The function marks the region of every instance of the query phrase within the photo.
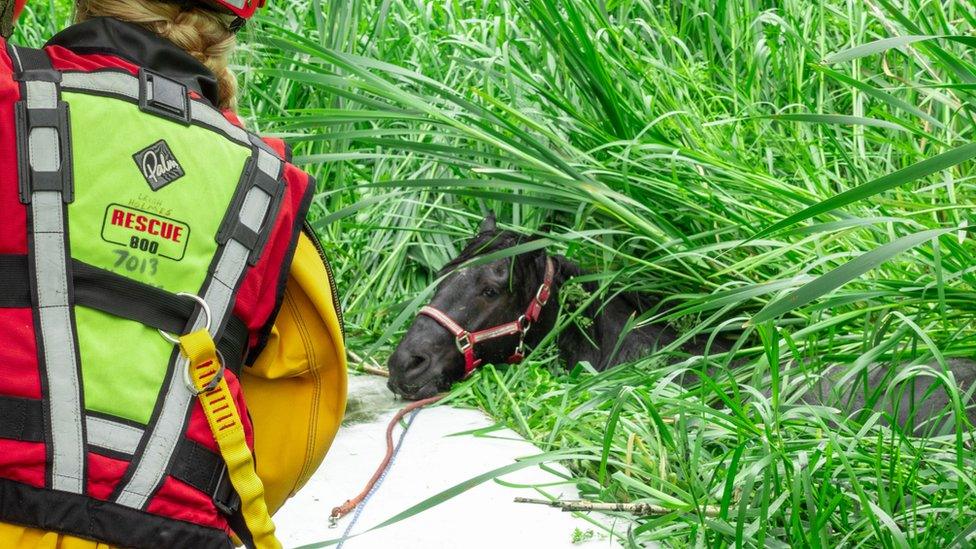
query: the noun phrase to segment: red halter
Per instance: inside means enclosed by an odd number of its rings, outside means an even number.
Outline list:
[[[445,313],[431,306],[425,306],[417,313],[431,318],[455,336],[455,342],[458,349],[465,357],[465,375],[469,374],[481,365],[482,361],[476,357],[475,345],[485,341],[515,335],[519,335],[519,342],[514,353],[508,359],[509,364],[517,364],[523,360],[525,339],[527,333],[533,324],[540,318],[542,310],[548,302],[555,273],[555,266],[553,260],[547,257],[545,276],[534,297],[528,306],[524,314],[514,321],[475,332],[470,332],[463,328]]]

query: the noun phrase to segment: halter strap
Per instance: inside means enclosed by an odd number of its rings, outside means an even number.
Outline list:
[[[482,364],[482,360],[477,358],[475,347],[478,343],[515,335],[519,335],[519,342],[513,354],[509,357],[508,362],[512,364],[520,363],[524,358],[524,350],[525,336],[533,324],[540,319],[543,309],[550,299],[555,273],[555,265],[553,259],[547,256],[545,276],[523,315],[514,321],[473,332],[467,330],[442,311],[429,305],[421,308],[418,314],[431,318],[448,331],[455,337],[455,343],[459,351],[465,358],[465,374],[468,375]]]

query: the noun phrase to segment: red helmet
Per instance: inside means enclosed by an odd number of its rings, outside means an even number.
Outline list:
[[[230,12],[245,20],[251,18],[258,9],[265,6],[267,0],[202,0],[203,2],[217,7]],[[26,0],[16,0],[19,2]]]

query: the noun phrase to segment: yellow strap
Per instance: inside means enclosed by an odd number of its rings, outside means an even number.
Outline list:
[[[211,390],[200,394],[199,398],[212,432],[228,468],[229,477],[241,500],[243,518],[258,549],[280,549],[281,545],[275,537],[275,528],[265,503],[263,483],[257,475],[251,451],[247,445],[243,426],[232,395],[225,379],[221,378],[220,382]],[[180,345],[183,352],[189,359],[190,376],[197,391],[202,391],[220,371],[220,365],[213,339],[205,329],[180,337]]]

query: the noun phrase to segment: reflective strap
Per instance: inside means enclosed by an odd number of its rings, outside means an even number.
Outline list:
[[[68,72],[62,73],[62,89],[72,91],[85,91],[126,97],[137,102],[139,98],[139,79],[127,73],[109,71],[97,72],[99,73],[81,72]]]
[[[231,481],[241,500],[241,515],[257,549],[276,549],[282,547],[275,537],[275,528],[266,505],[263,484],[257,473],[251,450],[248,446],[241,417],[225,379],[222,376],[216,387],[199,395],[199,399],[214,437],[226,464]],[[180,338],[181,352],[187,357],[194,386],[200,391],[209,386],[220,370],[219,362],[213,340],[208,332],[200,330]]]
[[[100,71],[98,72],[67,72],[62,75],[62,90],[83,91],[121,96],[136,103],[140,101],[140,79],[128,73],[109,71]],[[217,129],[228,137],[243,144],[250,146],[251,142],[247,132],[228,121],[219,110],[199,100],[191,100],[190,105],[190,120]]]
[[[135,508],[143,508],[163,480],[172,456],[181,440],[185,421],[194,397],[183,381],[183,373],[190,366],[185,356],[181,355],[177,358],[164,393],[161,410],[150,437],[129,481],[116,498],[116,503]],[[235,293],[247,268],[251,251],[245,244],[232,237],[219,249],[217,262],[203,296],[211,311],[211,336],[218,337],[226,320],[232,311]],[[267,218],[270,222],[277,213],[270,210],[273,199],[257,185],[246,191],[245,200],[247,206],[240,209],[237,218],[242,225],[256,232],[261,230]],[[273,162],[258,163],[259,169],[274,169],[274,176],[278,179],[282,165],[280,160],[272,158]],[[201,330],[206,324],[202,314],[197,314],[190,331]],[[236,210],[230,208],[232,216]]]
[[[50,433],[51,487],[56,490],[81,494],[85,488],[85,436],[82,415],[83,407],[69,284],[69,256],[67,248],[65,194],[70,192],[66,185],[72,169],[69,152],[61,148],[67,144],[66,116],[52,118],[52,113],[66,113],[66,106],[60,102],[57,78],[45,53],[14,48],[15,58],[23,85],[25,101],[18,106],[25,119],[20,121],[18,136],[27,165],[20,168],[28,174],[22,181],[22,199],[29,197],[31,242],[30,259],[34,276],[37,315],[39,353],[42,357],[46,385],[45,400]],[[23,65],[29,58],[31,66]]]
[[[229,514],[239,509],[240,500],[232,488],[223,458],[206,447],[185,437],[179,446],[170,474],[176,479],[210,496],[218,507]],[[100,417],[87,416],[87,433],[89,445],[94,448],[105,450],[120,454],[129,460],[135,454],[144,432],[142,428]],[[0,416],[0,435],[9,421]],[[0,396],[0,411],[4,410],[2,398]],[[30,432],[31,428],[29,424],[23,431]],[[43,432],[41,425],[38,429]]]
[[[173,466],[170,474],[175,478],[209,495],[222,504],[232,506],[237,501],[234,492],[227,487],[227,474],[222,457],[196,442],[184,438],[177,451],[177,459]],[[144,432],[142,428],[97,416],[90,415],[86,418],[88,442],[91,447],[111,451],[131,458],[136,452]],[[0,418],[0,434],[3,426],[8,424],[8,420]],[[0,411],[4,410],[2,398],[0,396]],[[26,431],[30,432],[33,428],[28,424]]]
[[[120,453],[130,455],[134,454],[143,435],[144,431],[137,427],[89,415],[86,419],[88,441],[90,445]]]
[[[183,436],[184,424],[193,396],[185,384],[182,372],[187,366],[185,359],[181,355],[176,362],[175,368],[171,373],[163,398],[162,408],[145,448],[141,455],[137,457],[133,474],[116,499],[119,504],[138,509],[143,508],[162,481],[171,458]],[[194,323],[194,330],[204,328],[205,319],[198,315]]]

